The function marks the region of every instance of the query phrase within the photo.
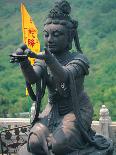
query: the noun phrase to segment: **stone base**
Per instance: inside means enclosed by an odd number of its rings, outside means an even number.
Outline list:
[[[78,150],[74,152],[67,154],[68,155],[113,155],[113,144],[112,140],[109,140],[110,144],[110,145],[107,149],[101,150],[99,150],[92,146],[88,146],[88,147],[82,150]],[[33,155],[27,151],[27,146],[25,143],[25,145],[21,147],[21,148],[17,154],[18,155]],[[51,151],[49,155],[54,155]]]

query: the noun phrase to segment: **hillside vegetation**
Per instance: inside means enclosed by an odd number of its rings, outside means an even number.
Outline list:
[[[92,103],[94,107],[94,118],[96,121],[99,117],[99,110],[102,104],[104,104],[108,107],[110,111],[110,115],[112,116],[112,120],[116,120],[116,114],[115,110],[116,106],[116,0],[95,0],[67,0],[71,3],[72,9],[72,17],[79,21],[79,25],[78,29],[81,47],[89,59],[90,63],[90,74],[86,77],[85,84],[85,88],[89,95]],[[27,111],[29,111],[29,100],[25,95],[25,81],[21,72],[18,64],[9,64],[9,55],[19,46],[22,41],[21,21],[20,6],[21,1],[17,0],[0,0],[0,62],[0,117],[4,117],[8,113],[14,117],[16,113]],[[54,1],[55,0],[24,0],[27,9],[36,25],[39,30],[39,38],[41,42],[41,47],[44,47],[42,34],[43,24],[44,20]],[[42,103],[43,107],[47,101],[47,92],[44,98]]]

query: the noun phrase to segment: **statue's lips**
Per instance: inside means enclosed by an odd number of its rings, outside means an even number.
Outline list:
[[[56,45],[50,44],[52,45],[48,45],[48,48],[56,48]]]

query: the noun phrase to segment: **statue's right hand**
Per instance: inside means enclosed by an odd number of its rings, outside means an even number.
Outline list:
[[[29,57],[24,53],[26,52],[24,52],[27,48],[26,44],[21,44],[20,46],[14,53],[10,54],[11,60],[10,58],[10,63],[13,63],[18,62],[18,63],[23,61]]]

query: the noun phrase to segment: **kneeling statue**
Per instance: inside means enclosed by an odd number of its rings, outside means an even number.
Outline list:
[[[52,154],[57,155],[99,155],[112,155],[112,143],[108,140],[102,136],[94,134],[96,133],[91,129],[92,118],[93,114],[93,109],[89,99],[87,95],[84,90],[84,80],[85,76],[89,74],[89,63],[87,57],[83,53],[80,47],[78,35],[77,30],[78,22],[72,19],[70,15],[71,9],[70,4],[66,0],[62,0],[55,3],[54,7],[50,11],[45,21],[44,26],[44,33],[45,51],[37,55],[28,49],[26,45],[22,45],[14,55],[12,55],[12,58],[19,61],[23,74],[26,80],[28,90],[31,97],[36,103],[36,111],[28,139],[28,143],[22,147],[18,154],[21,155],[48,155]],[[40,104],[46,88],[48,89],[48,103],[45,109],[39,116],[40,110]],[[28,57],[36,58],[35,62],[32,67],[29,61]],[[72,48],[72,42],[74,41],[77,52],[69,52]],[[32,84],[36,84],[36,93],[35,95],[31,87]]]

